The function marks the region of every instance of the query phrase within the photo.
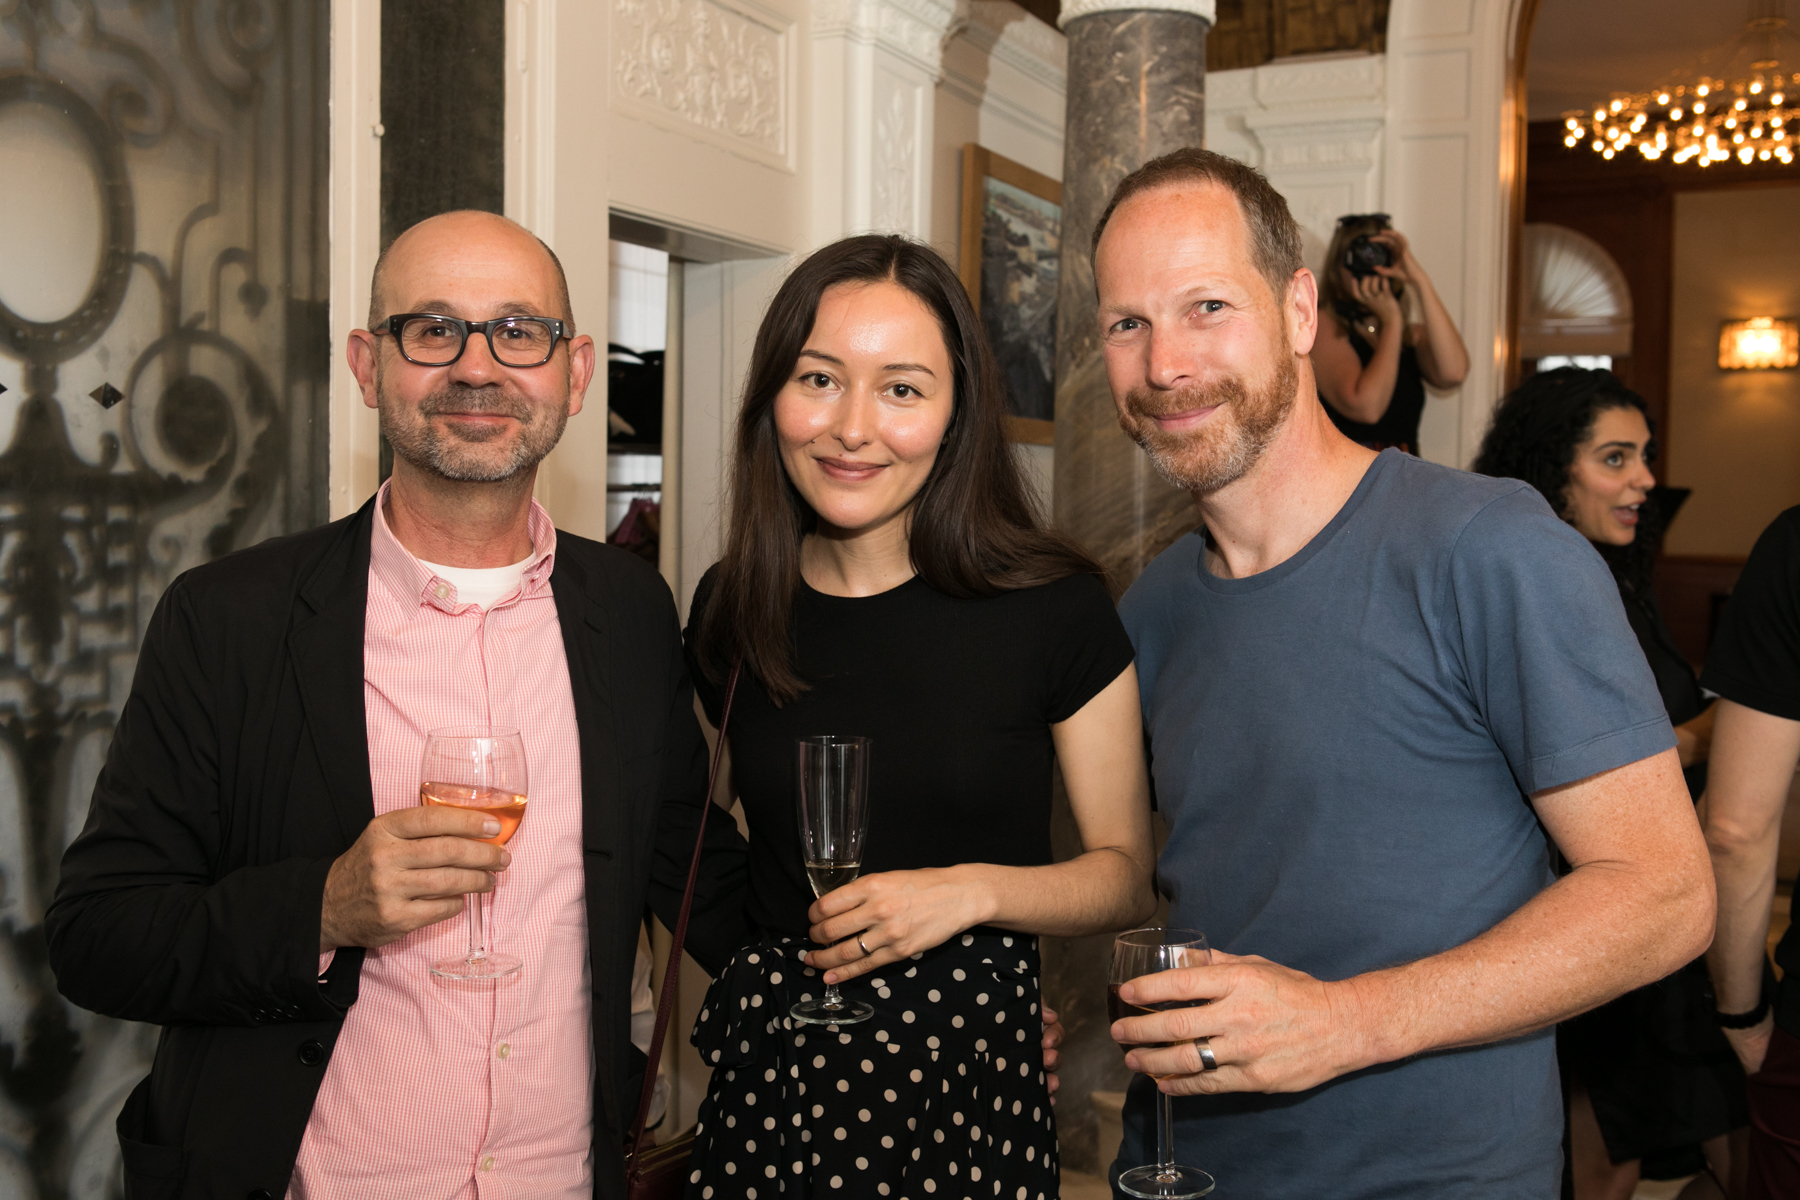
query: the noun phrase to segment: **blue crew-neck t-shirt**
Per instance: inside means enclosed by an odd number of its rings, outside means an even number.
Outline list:
[[[1388,450],[1378,456],[1338,515],[1297,554],[1267,572],[1236,580],[1210,574],[1200,534],[1186,536],[1156,560],[1126,595],[1120,612],[1136,648],[1157,804],[1172,828],[1158,871],[1172,898],[1171,925],[1203,929],[1218,950],[1265,957],[1329,981],[1422,958],[1467,942],[1507,917],[1552,881],[1547,842],[1527,796],[1654,755],[1676,744],[1655,684],[1601,557],[1525,483],[1473,476]],[[1451,1195],[1542,1200],[1559,1191],[1561,1112],[1552,1030],[1495,1044],[1436,1053],[1360,1071],[1300,1094],[1194,1097],[1175,1101],[1179,1158],[1217,1177],[1216,1200],[1440,1200]],[[1152,1159],[1151,1091],[1141,1076],[1132,1089],[1121,1165]]]

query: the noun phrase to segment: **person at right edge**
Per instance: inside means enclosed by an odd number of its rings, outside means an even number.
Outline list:
[[[1766,954],[1783,813],[1800,759],[1800,509],[1782,512],[1758,539],[1726,607],[1701,677],[1702,686],[1720,695],[1702,820],[1719,892],[1717,932],[1707,958],[1717,998],[1717,1020],[1747,1070],[1751,1125],[1746,1192],[1749,1200],[1787,1200],[1800,1195],[1800,987],[1791,983],[1800,963],[1800,938],[1791,925],[1774,952],[1784,977],[1778,985]]]
[[[1212,963],[1125,982],[1120,999],[1160,1010],[1112,1024],[1137,1079],[1128,1094],[1120,1165],[1147,1163],[1153,1087],[1174,1096],[1176,1158],[1216,1177],[1220,1196],[1349,1200],[1545,1200],[1560,1188],[1562,1118],[1552,1025],[1681,967],[1705,949],[1714,917],[1712,882],[1668,717],[1600,555],[1526,483],[1470,475],[1390,449],[1377,454],[1340,435],[1317,402],[1308,357],[1318,326],[1315,279],[1301,261],[1298,228],[1283,199],[1258,172],[1214,153],[1189,148],[1151,162],[1122,181],[1097,231],[1094,267],[1105,369],[1121,423],[1165,478],[1193,495],[1202,525],[1153,561],[1120,604],[1137,652],[1154,793],[1170,829],[1156,875],[1170,895],[1169,925],[1205,930],[1217,952]],[[1573,867],[1559,879],[1550,870],[1552,845]]]
[[[1469,357],[1454,323],[1405,236],[1390,227],[1386,213],[1342,216],[1328,249],[1319,286],[1320,325],[1311,356],[1320,399],[1333,424],[1349,439],[1377,452],[1390,446],[1417,456],[1426,385],[1442,390],[1457,387],[1468,373]],[[1405,301],[1409,286],[1423,319],[1413,324],[1408,322]]]

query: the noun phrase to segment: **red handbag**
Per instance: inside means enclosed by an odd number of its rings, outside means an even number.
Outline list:
[[[626,1160],[627,1195],[632,1200],[679,1200],[685,1187],[688,1165],[695,1141],[692,1129],[667,1142],[647,1148],[643,1147],[658,1065],[673,1005],[687,927],[702,856],[707,817],[714,806],[712,799],[726,742],[726,731],[742,662],[734,663],[728,679],[717,739],[712,758],[696,843],[660,994],[640,1100],[629,1139]]]

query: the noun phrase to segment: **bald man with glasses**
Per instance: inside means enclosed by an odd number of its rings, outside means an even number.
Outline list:
[[[596,365],[593,339],[576,333],[560,263],[536,237],[500,216],[462,211],[429,219],[400,235],[376,268],[369,328],[350,334],[348,360],[395,453],[392,478],[352,517],[211,562],[176,579],[156,609],[84,830],[68,851],[46,928],[60,987],[75,1004],[164,1027],[153,1070],[129,1097],[118,1120],[128,1196],[319,1200],[623,1197],[622,1147],[645,1062],[629,1045],[631,971],[646,905],[673,927],[702,810],[706,763],[669,588],[634,555],[558,531],[531,495],[537,469],[579,408]],[[499,831],[479,810],[419,806],[419,770],[426,731],[447,726],[506,726],[522,732],[530,768],[530,812],[505,849],[480,840]],[[746,848],[730,820],[711,822],[686,948],[711,970],[748,939],[741,908]],[[463,896],[491,892],[490,942],[523,960],[523,970],[496,982],[434,978],[429,964],[464,951]]]

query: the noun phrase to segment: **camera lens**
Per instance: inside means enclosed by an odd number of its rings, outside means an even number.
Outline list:
[[[1392,265],[1392,256],[1388,247],[1383,243],[1372,241],[1371,235],[1365,234],[1352,240],[1346,248],[1343,265],[1356,279],[1376,274],[1376,267],[1387,267]]]

